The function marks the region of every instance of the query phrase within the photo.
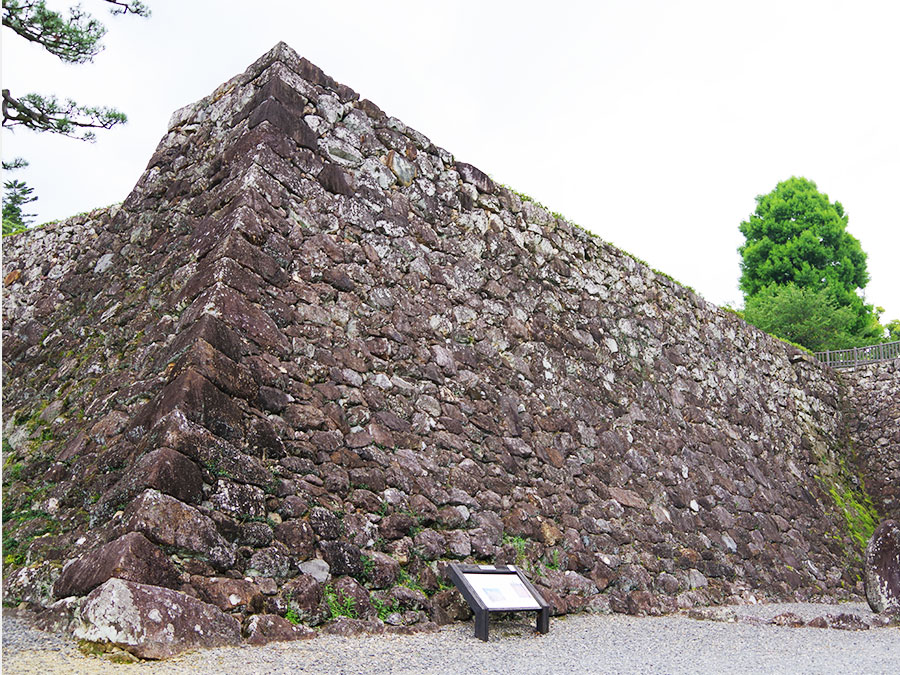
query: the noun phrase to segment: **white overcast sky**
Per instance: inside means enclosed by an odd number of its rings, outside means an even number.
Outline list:
[[[203,97],[282,40],[325,71],[456,155],[694,288],[712,302],[739,304],[739,223],[753,211],[756,197],[794,174],[809,178],[850,214],[849,230],[868,254],[870,277],[866,300],[887,309],[882,320],[900,318],[898,193],[900,188],[900,3],[893,1],[698,1],[492,2],[232,0],[147,0],[152,18],[110,17],[104,1],[83,0],[82,5],[107,24],[106,49],[90,65],[66,65],[3,29],[2,82],[14,95],[34,91],[117,107],[129,115],[129,125],[99,134],[95,144],[4,128],[2,157],[24,156],[32,166],[11,176],[26,180],[41,198],[32,206],[40,223],[123,200],[145,167],[174,110]]]

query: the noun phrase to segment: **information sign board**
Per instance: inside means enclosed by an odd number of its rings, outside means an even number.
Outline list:
[[[487,574],[479,572],[464,572],[463,575],[484,603],[488,610],[495,611],[508,611],[539,610],[540,606],[535,598],[516,574]]]
[[[534,611],[538,613],[536,629],[543,634],[549,631],[549,605],[519,569],[512,565],[504,566],[480,565],[450,564],[449,573],[451,579],[475,614],[475,637],[488,641],[488,617],[490,612]]]

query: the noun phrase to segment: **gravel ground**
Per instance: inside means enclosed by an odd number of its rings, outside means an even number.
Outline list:
[[[190,653],[167,661],[122,665],[82,655],[73,642],[30,628],[24,619],[3,614],[3,673],[183,673],[428,673],[451,674],[499,672],[504,673],[879,673],[900,674],[900,628],[880,628],[862,631],[780,627],[759,622],[789,610],[807,619],[828,613],[849,612],[869,616],[867,606],[790,604],[730,607],[738,621],[699,621],[679,615],[655,618],[579,615],[551,620],[550,634],[537,636],[528,624],[492,622],[490,643],[474,639],[472,623],[448,626],[433,634],[347,638],[324,636],[301,642],[216,649]]]

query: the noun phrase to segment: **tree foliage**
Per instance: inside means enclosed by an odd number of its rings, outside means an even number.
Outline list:
[[[81,106],[71,99],[61,102],[54,96],[44,96],[33,93],[25,95],[22,99],[13,99],[8,90],[4,89],[2,93],[2,99],[4,122],[7,126],[21,125],[34,130],[51,132],[90,141],[94,139],[93,129],[109,129],[116,125],[127,121],[127,115],[113,108]]]
[[[27,186],[24,182],[17,180],[8,180],[3,183],[2,218],[2,234],[4,235],[16,233],[25,230],[32,221],[35,214],[24,213],[23,208],[26,204],[36,201],[37,197],[32,195],[34,189]],[[16,158],[9,162],[2,162],[3,171],[7,172],[26,167],[28,163],[22,158]]]
[[[27,186],[24,182],[17,180],[4,181],[4,193],[2,207],[2,234],[5,235],[24,231],[32,221],[35,214],[29,214],[23,213],[22,208],[25,204],[35,201],[38,197],[32,196],[33,188]]]
[[[855,340],[851,330],[855,317],[852,308],[838,306],[825,290],[815,290],[790,283],[786,285],[772,284],[747,299],[743,315],[745,320],[767,332],[805,347],[813,351],[822,351],[847,348],[854,345]]]
[[[895,319],[886,323],[884,327],[886,332],[886,341],[892,342],[895,341],[900,341],[900,319]]]
[[[48,8],[43,0],[4,0],[2,24],[15,34],[39,45],[64,62],[78,64],[90,62],[102,49],[101,40],[107,29],[78,5],[69,9],[68,16]],[[55,96],[30,93],[17,98],[7,89],[2,89],[3,126],[13,127],[20,126],[37,131],[47,131],[85,140],[94,140],[94,129],[107,129],[126,121],[126,116],[113,108],[102,106],[83,106],[70,99],[60,102]],[[140,0],[102,0],[110,5],[112,14],[134,14],[149,17],[149,9]]]
[[[778,184],[772,192],[756,197],[757,206],[753,214],[739,226],[746,242],[738,249],[742,257],[740,286],[744,293],[747,308],[756,307],[747,320],[762,327],[760,312],[764,307],[774,311],[778,306],[785,311],[806,311],[814,300],[820,303],[823,322],[808,335],[817,335],[819,330],[836,329],[834,311],[845,309],[849,311],[839,313],[843,333],[829,344],[843,343],[847,336],[858,345],[879,338],[878,316],[873,307],[865,303],[858,293],[869,281],[866,258],[858,240],[846,231],[848,217],[839,201],[830,202],[828,196],[819,192],[814,182],[801,177],[793,177]],[[769,331],[815,350],[812,345],[776,330]],[[789,286],[795,287],[792,291],[777,292]],[[819,338],[809,338],[819,344]],[[808,292],[799,294],[798,289]]]
[[[78,64],[90,62],[102,49],[101,40],[107,29],[78,5],[70,8],[67,16],[48,8],[44,0],[3,0],[2,25],[23,39],[37,44],[64,62]],[[22,127],[40,132],[49,132],[88,141],[94,140],[94,129],[108,129],[127,121],[126,115],[116,109],[104,106],[82,106],[70,98],[62,102],[54,96],[32,93],[16,98],[6,89],[2,89],[2,126],[11,128]],[[22,212],[23,207],[37,199],[30,187],[20,180],[8,180],[3,183],[3,235],[26,229],[34,215]],[[145,17],[150,15],[149,9],[139,0],[102,0],[109,5],[111,14],[134,14]],[[3,170],[8,171],[28,166],[26,161],[18,159],[3,163]]]

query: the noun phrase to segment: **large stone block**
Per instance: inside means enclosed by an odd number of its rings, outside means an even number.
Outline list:
[[[175,410],[181,411],[188,419],[209,430],[218,436],[230,440],[238,440],[242,438],[242,413],[229,396],[224,393],[211,382],[196,371],[193,367],[189,367],[165,387],[154,400],[148,403],[138,414],[133,425],[133,436],[141,436],[145,430],[152,428],[163,417]]]
[[[464,181],[473,184],[481,191],[487,193],[493,193],[496,188],[492,180],[481,170],[469,164],[461,162],[456,162],[455,167]]]
[[[126,531],[140,532],[157,544],[186,550],[208,559],[212,564],[220,569],[227,569],[235,563],[235,547],[225,540],[218,532],[213,521],[196,509],[156,490],[148,489],[137,498],[126,510],[123,519]]]
[[[328,612],[323,602],[324,595],[322,583],[309,574],[302,573],[282,585],[281,594],[287,605],[301,621],[314,626],[324,620]]]
[[[164,369],[168,363],[176,361],[188,349],[198,341],[202,340],[238,363],[245,354],[245,349],[239,336],[230,328],[216,317],[210,314],[205,314],[177,335],[172,344],[155,363],[155,368]]]
[[[241,294],[225,285],[218,283],[198,297],[182,315],[177,328],[186,328],[206,314],[213,313],[240,336],[253,341],[262,348],[279,355],[289,355],[291,350],[290,343],[267,313],[245,299]]]
[[[189,649],[214,647],[238,644],[241,640],[240,625],[237,620],[211,605],[179,592],[164,588],[113,578],[91,592],[81,609],[81,624],[72,632],[79,639],[116,645],[142,658],[153,659],[167,658]]]
[[[865,582],[866,596],[870,606],[875,613],[889,611],[900,612],[900,524],[893,520],[886,520],[877,527],[867,546],[865,564]]]
[[[53,586],[53,595],[57,598],[86,595],[95,588],[111,578],[118,578],[139,583],[174,588],[178,582],[178,575],[173,565],[164,553],[139,532],[130,532],[73,561],[65,567]]]
[[[192,421],[180,410],[175,410],[160,418],[147,435],[145,442],[151,446],[163,446],[175,449],[216,474],[229,474],[242,482],[266,487],[273,477],[260,460],[242,452],[232,444]]]
[[[274,534],[277,539],[285,544],[294,558],[298,560],[306,560],[313,556],[315,549],[315,536],[309,522],[293,519],[278,524],[274,529]]]
[[[174,372],[179,373],[191,368],[214,384],[227,395],[253,400],[256,396],[258,388],[247,367],[239,366],[235,361],[203,339],[199,339],[184,353],[174,367]]]
[[[160,448],[142,456],[133,467],[103,498],[104,504],[120,504],[125,503],[146,488],[154,488],[181,501],[191,503],[199,503],[202,497],[203,479],[199,468],[189,459],[180,453],[170,448]]]
[[[226,577],[205,577],[194,574],[191,578],[191,584],[202,600],[217,607],[223,611],[231,612],[237,610],[246,611],[257,611],[262,606],[263,598],[262,593],[257,585],[245,579],[234,579]]]

